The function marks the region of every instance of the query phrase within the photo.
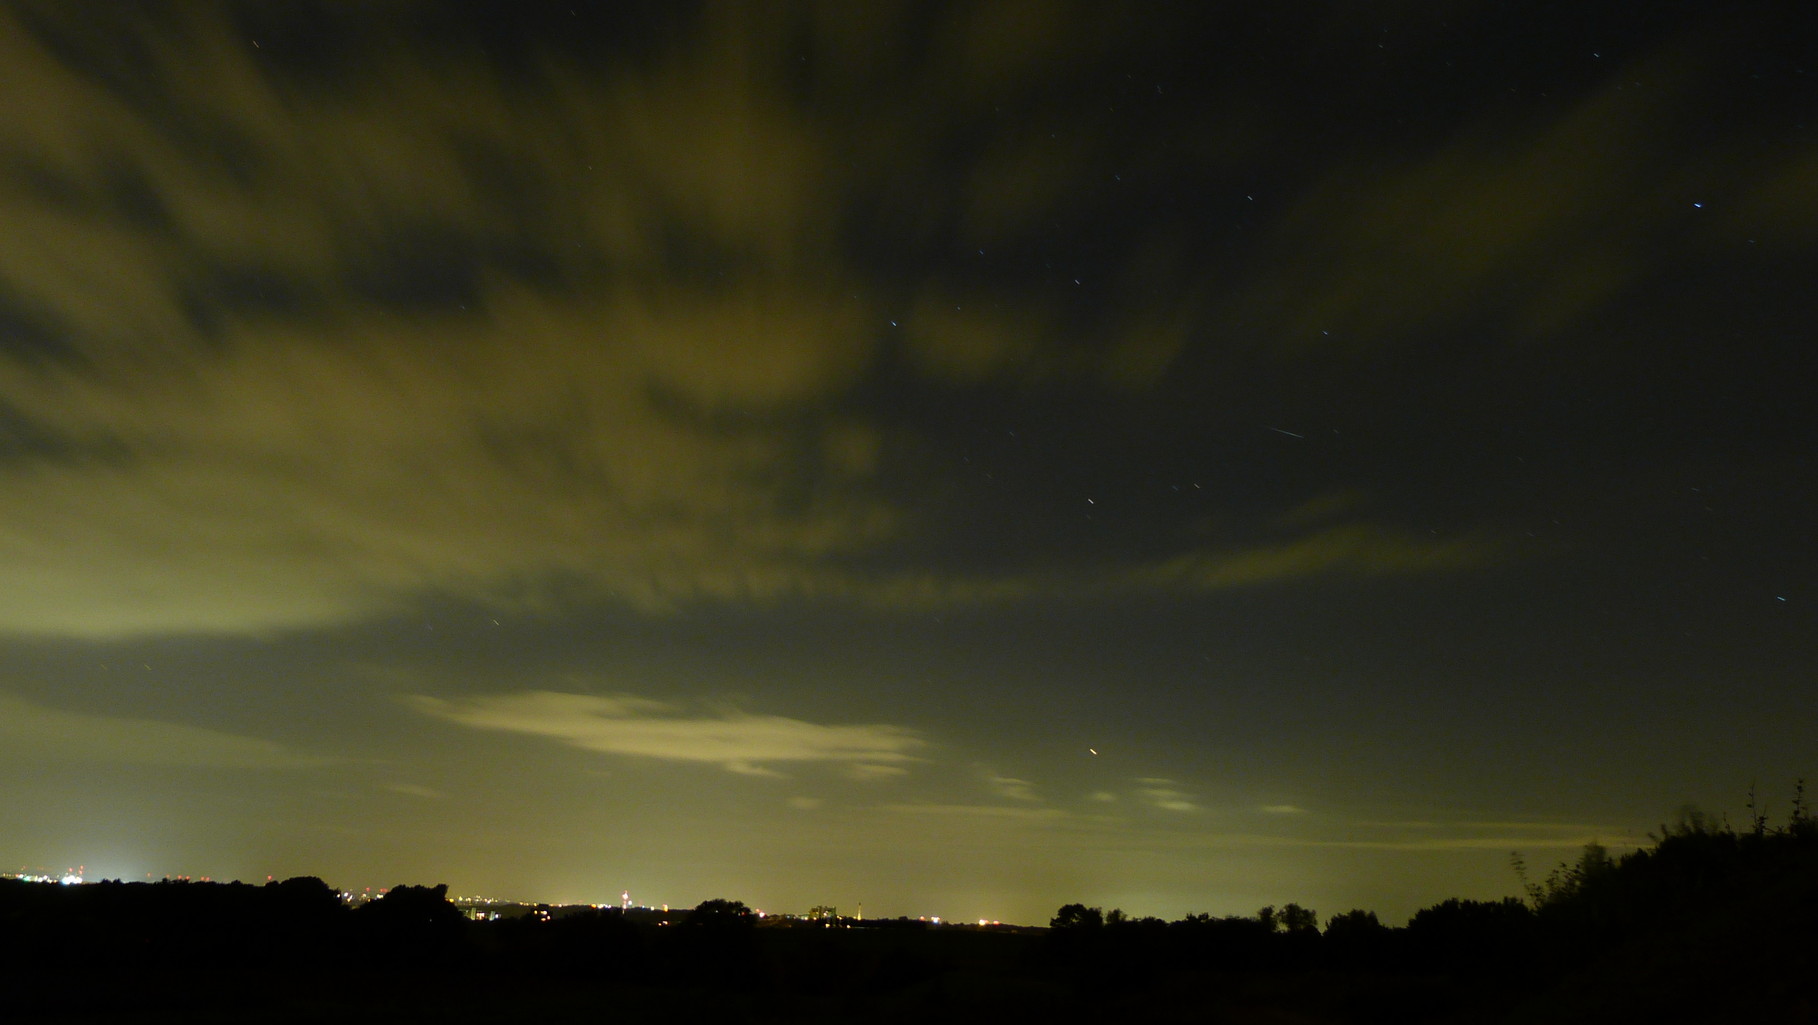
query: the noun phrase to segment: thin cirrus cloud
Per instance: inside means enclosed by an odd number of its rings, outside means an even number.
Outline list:
[[[1163,778],[1144,778],[1136,780],[1135,794],[1145,804],[1156,809],[1173,812],[1199,812],[1200,807],[1191,794],[1181,789],[1176,781]]]
[[[1035,789],[1035,785],[1030,781],[1018,778],[993,774],[988,778],[987,785],[990,792],[999,797],[1016,800],[1033,802],[1041,800]]]
[[[740,774],[780,776],[777,764],[842,763],[859,779],[884,779],[896,775],[927,743],[911,729],[884,724],[821,724],[780,716],[724,711],[713,714],[689,714],[675,704],[626,695],[602,696],[548,691],[533,691],[446,699],[414,694],[406,701],[419,712],[466,727],[543,737],[589,751],[674,762],[715,764]]]
[[[162,719],[102,715],[59,709],[5,693],[0,695],[0,751],[37,759],[70,759],[144,765],[249,770],[314,768],[330,764],[332,760],[298,751],[268,739],[234,734]]]

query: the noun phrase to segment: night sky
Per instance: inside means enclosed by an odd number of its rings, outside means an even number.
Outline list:
[[[766,909],[1043,922],[1069,901],[1170,918],[1297,901],[1327,914],[1362,906],[1394,922],[1439,899],[1517,893],[1510,851],[1544,868],[1590,840],[1632,847],[1689,802],[1740,821],[1750,784],[1783,816],[1795,778],[1818,770],[1812,382],[1818,243],[1818,69],[1794,4],[1704,3],[473,3],[51,3],[0,6],[0,869],[112,877],[317,875],[343,888],[434,882],[506,899],[688,904],[723,896]]]

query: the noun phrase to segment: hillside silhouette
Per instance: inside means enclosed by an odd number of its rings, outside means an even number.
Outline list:
[[[1077,904],[1063,905],[1045,928],[939,926],[917,920],[762,919],[738,900],[711,900],[690,911],[629,913],[616,908],[525,906],[493,921],[471,921],[440,886],[400,886],[354,908],[323,880],[305,877],[263,884],[105,881],[73,887],[0,878],[0,975],[12,1022],[578,1021],[712,1018],[725,1021],[1098,1020],[1343,1023],[1408,1022],[1813,1022],[1818,965],[1818,827],[1798,793],[1788,822],[1774,827],[1753,811],[1741,831],[1689,810],[1642,849],[1616,858],[1596,843],[1536,880],[1515,856],[1522,896],[1493,901],[1450,899],[1418,911],[1405,927],[1389,927],[1361,908],[1321,919],[1296,903],[1264,908],[1250,916],[1191,915],[1173,922]]]

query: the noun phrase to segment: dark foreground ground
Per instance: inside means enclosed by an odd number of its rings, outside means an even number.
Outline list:
[[[1527,899],[1441,902],[1400,928],[1386,928],[1365,911],[1335,916],[1321,930],[1310,913],[1291,906],[1244,918],[1134,919],[1068,904],[1049,929],[984,929],[906,922],[760,923],[735,902],[714,901],[665,921],[590,909],[532,909],[503,921],[469,922],[439,888],[401,886],[363,908],[350,909],[319,879],[266,884],[106,883],[69,887],[0,879],[0,1023],[231,1023],[900,1022],[1423,1023],[1818,1022],[1818,832],[1803,815],[1782,831],[1680,827],[1646,850],[1615,860],[1596,847],[1527,889]]]
[[[1140,961],[1105,950],[1069,950],[1052,935],[850,930],[811,935],[765,929],[727,939],[648,937],[642,954],[602,949],[578,956],[540,950],[547,962],[526,961],[497,950],[432,965],[417,951],[359,947],[327,962],[251,964],[234,958],[135,967],[130,960],[69,960],[45,951],[6,972],[7,1021],[76,1023],[421,1022],[449,1023],[711,1021],[742,1022],[1112,1021],[1240,1023],[1669,1022],[1812,1022],[1812,947],[1770,949],[1746,940],[1726,951],[1632,950],[1550,978],[1491,967],[1418,972],[1412,966],[1225,969]]]

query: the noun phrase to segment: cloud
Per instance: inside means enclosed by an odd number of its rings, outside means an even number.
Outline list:
[[[1306,813],[1306,809],[1291,804],[1263,805],[1259,810],[1266,814],[1277,815],[1301,815]]]
[[[712,763],[741,774],[777,776],[776,763],[842,762],[861,775],[883,776],[872,767],[899,768],[927,743],[907,728],[885,725],[824,725],[790,718],[726,711],[708,715],[689,715],[676,705],[627,695],[601,696],[545,691],[444,699],[411,695],[407,702],[419,712],[467,727],[545,737],[590,751],[679,762]]]
[[[1033,783],[1027,780],[997,775],[991,775],[987,782],[988,788],[994,795],[1008,799],[1034,802],[1042,800],[1035,791]]]
[[[1113,46],[1121,28],[1038,7],[1006,17],[1037,28],[1005,62],[993,15],[930,15],[929,44],[952,61],[910,65],[891,44],[908,14],[814,15],[805,22],[830,80],[858,79],[892,118],[803,104],[790,19],[735,5],[716,7],[643,60],[588,65],[551,46],[526,53],[522,73],[502,72],[476,41],[411,50],[415,19],[439,17],[436,5],[324,10],[347,41],[330,87],[249,40],[226,7],[196,3],[159,18],[0,11],[0,246],[0,633],[106,639],[172,633],[257,634],[327,628],[401,613],[429,596],[535,611],[601,601],[659,614],[697,603],[850,598],[885,607],[1050,595],[1050,577],[1010,567],[998,576],[930,575],[884,564],[882,556],[943,541],[893,478],[919,439],[860,400],[896,359],[937,389],[991,383],[1142,388],[1160,379],[1215,304],[1196,298],[1181,316],[1133,312],[1082,325],[1065,294],[1037,282],[977,284],[970,273],[888,274],[844,242],[861,229],[919,252],[943,251],[915,225],[961,222],[997,238],[1043,225],[1108,144],[1088,133],[1015,132],[992,145],[964,186],[929,193],[924,172],[954,158],[943,133],[967,123],[959,80],[1034,99],[1081,53]],[[1319,533],[1250,551],[1189,552],[1151,564],[1061,575],[1072,590],[1229,587],[1315,572],[1431,571],[1468,560],[1466,548],[1399,536]],[[924,132],[875,129],[894,119]]]
[[[1197,812],[1201,807],[1193,800],[1191,795],[1179,789],[1179,784],[1172,780],[1160,778],[1143,778],[1135,781],[1137,785],[1136,794],[1140,800],[1152,807],[1171,812]]]
[[[1543,835],[1507,833],[1491,835],[1392,839],[1333,839],[1248,836],[1232,838],[1242,845],[1408,851],[1484,850],[1504,852],[1529,849],[1542,850],[1576,849],[1596,840],[1596,834],[1587,834],[1569,838],[1551,834]],[[1645,837],[1619,836],[1610,842],[1618,847],[1645,846]]]
[[[26,155],[0,169],[0,314],[32,328],[40,344],[0,348],[0,519],[0,631],[94,637],[311,628],[389,614],[430,593],[521,607],[576,590],[652,610],[699,597],[738,599],[792,591],[819,560],[866,547],[896,531],[894,511],[867,491],[878,441],[869,425],[819,408],[866,371],[882,321],[827,248],[832,139],[736,48],[752,46],[721,20],[641,74],[594,75],[547,57],[548,92],[526,97],[474,59],[376,60],[351,48],[342,89],[307,88],[275,71],[219,8],[191,4],[162,23],[132,18],[90,33],[81,19],[4,17],[0,57],[9,85],[0,104],[0,149]],[[88,60],[127,39],[139,61],[131,90],[91,72]],[[674,273],[672,244],[685,235],[727,262],[716,274]],[[193,138],[191,129],[231,143],[232,159]],[[123,182],[145,217],[120,210]]]
[[[865,762],[856,762],[847,766],[844,771],[849,778],[863,782],[869,782],[895,779],[907,775],[909,770],[901,765],[880,764]]]
[[[56,709],[0,691],[0,749],[13,756],[150,765],[243,770],[271,770],[313,768],[331,764],[331,760],[295,751],[276,742],[163,720],[100,715]]]
[[[1320,848],[1395,851],[1550,851],[1578,848],[1599,838],[1613,847],[1644,846],[1647,838],[1633,835],[1626,829],[1582,823],[1533,821],[1435,821],[1348,819],[1328,813],[1315,817],[1294,806],[1268,806],[1257,810],[1276,817],[1286,833],[1240,833],[1227,830],[1179,832],[1149,839],[1158,844],[1213,848]]]
[[[1622,63],[1611,60],[1605,77],[1525,126],[1500,109],[1458,125],[1443,142],[1422,150],[1361,148],[1325,165],[1330,169],[1292,198],[1255,262],[1263,271],[1240,316],[1268,319],[1285,350],[1379,359],[1383,348],[1417,342],[1495,310],[1498,321],[1487,334],[1525,342],[1560,334],[1636,285],[1672,271],[1676,263],[1709,241],[1689,217],[1692,199],[1712,179],[1733,182],[1727,193],[1782,196],[1772,183],[1777,156],[1757,155],[1758,140],[1739,135],[1719,143],[1685,130],[1687,115],[1724,92],[1701,40],[1669,43]]]
[[[1500,539],[1482,532],[1459,537],[1424,536],[1368,522],[1353,521],[1290,537],[1247,544],[1199,545],[1173,555],[1091,568],[1067,567],[1040,573],[1008,571],[991,575],[958,573],[882,575],[863,582],[826,578],[819,591],[887,607],[908,608],[1009,603],[1042,598],[1116,597],[1164,592],[1208,592],[1232,590],[1334,575],[1367,576],[1458,572],[1493,564],[1503,556]]]
[[[1069,814],[1061,809],[1006,805],[925,804],[889,804],[877,807],[879,812],[938,818],[1004,820],[1023,822],[1053,822],[1069,819]]]
[[[1414,837],[1367,839],[1332,837],[1310,837],[1220,832],[1152,840],[1155,846],[1172,846],[1198,849],[1207,848],[1313,848],[1415,852],[1456,851],[1489,851],[1506,853],[1519,850],[1567,850],[1580,848],[1602,836],[1608,845],[1616,847],[1646,846],[1646,838],[1611,833],[1582,835],[1569,838],[1553,835],[1532,835],[1517,833],[1447,837]]]
[[[1348,573],[1364,575],[1444,572],[1478,567],[1494,560],[1498,547],[1493,540],[1482,537],[1450,538],[1421,537],[1367,523],[1349,523],[1275,543],[1234,550],[1209,549],[1185,553],[1128,570],[1124,578],[1129,585],[1143,589],[1168,584],[1192,589],[1217,590],[1306,577],[1326,573]]]

